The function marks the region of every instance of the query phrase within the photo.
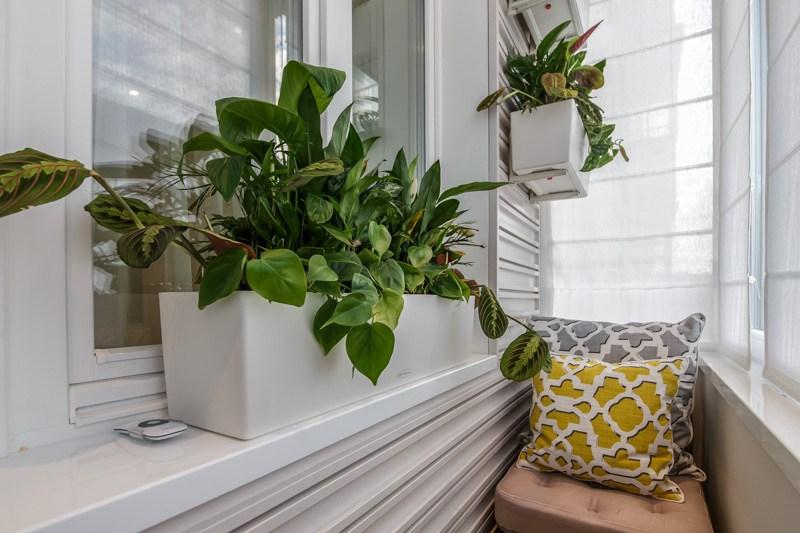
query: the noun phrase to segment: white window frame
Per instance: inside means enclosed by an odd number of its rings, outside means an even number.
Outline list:
[[[88,182],[66,199],[66,222],[68,375],[70,406],[70,422],[78,424],[95,422],[118,417],[121,405],[127,414],[137,411],[136,400],[141,404],[139,412],[152,411],[157,402],[166,407],[163,379],[158,376],[163,370],[163,359],[160,345],[99,349],[94,348],[92,222],[82,207],[92,200],[92,184]],[[303,0],[303,61],[342,69],[348,74],[344,86],[331,103],[322,121],[323,128],[330,134],[335,118],[352,100],[352,0]],[[92,162],[92,91],[93,87],[92,56],[92,0],[71,0],[69,15],[71,23],[67,32],[66,60],[69,74],[67,78],[67,154],[86,162]],[[439,152],[436,109],[439,98],[436,80],[438,60],[437,26],[440,7],[438,2],[426,2],[425,7],[426,141],[426,165],[436,159]],[[100,399],[110,407],[104,414],[93,409]],[[92,412],[89,417],[81,417],[82,410]]]
[[[765,0],[750,0],[749,13],[751,98],[750,104],[750,211],[749,256],[750,313],[751,367],[757,369],[764,366],[764,317],[765,307],[764,294],[765,254],[765,205],[766,141],[768,60],[766,14]]]

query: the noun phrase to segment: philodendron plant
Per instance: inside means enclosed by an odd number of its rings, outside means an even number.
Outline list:
[[[619,154],[627,161],[628,157],[620,139],[612,138],[616,125],[603,122],[604,111],[592,100],[591,91],[604,87],[604,77],[605,59],[591,65],[584,65],[587,50],[583,49],[589,37],[600,23],[594,25],[581,35],[571,39],[559,38],[571,21],[565,21],[549,32],[538,45],[534,53],[523,55],[508,55],[504,70],[509,84],[488,95],[477,105],[478,112],[512,98],[522,111],[529,112],[540,106],[570,99],[574,100],[585,128],[589,144],[589,152],[580,171],[588,172],[608,164]]]
[[[328,143],[323,143],[319,119],[344,81],[344,72],[291,61],[284,70],[278,104],[243,98],[225,98],[215,102],[220,133],[203,132],[184,142],[182,157],[157,186],[155,193],[191,189],[196,197],[190,206],[193,216],[180,220],[159,214],[142,200],[121,195],[100,174],[77,161],[64,160],[29,148],[0,156],[0,217],[59,199],[78,188],[86,178],[92,178],[104,188],[85,208],[99,225],[119,234],[117,250],[120,259],[131,268],[147,268],[170,247],[178,247],[197,261],[199,278],[199,305],[201,309],[240,290],[251,290],[272,302],[302,307],[309,291],[327,297],[313,319],[313,334],[326,355],[343,339],[353,367],[376,384],[394,352],[394,332],[403,308],[403,294],[434,294],[444,298],[467,301],[476,295],[481,326],[488,337],[497,339],[507,331],[509,319],[520,323],[526,330],[505,349],[500,368],[511,379],[524,380],[549,363],[549,350],[539,336],[522,322],[505,314],[491,289],[465,279],[457,267],[464,263],[462,247],[472,244],[473,230],[455,221],[462,215],[457,196],[466,192],[495,190],[502,182],[467,183],[442,191],[438,161],[417,182],[414,161],[409,164],[401,149],[389,171],[367,167],[367,152],[374,139],[362,139],[352,124],[349,106],[337,117]],[[212,215],[208,202],[217,196],[228,202],[235,215]]]

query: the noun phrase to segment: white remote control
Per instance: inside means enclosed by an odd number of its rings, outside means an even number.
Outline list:
[[[114,431],[131,436],[131,437],[143,440],[159,441],[169,439],[177,436],[185,432],[188,426],[182,422],[165,419],[151,419],[143,421],[131,423],[115,428]]]

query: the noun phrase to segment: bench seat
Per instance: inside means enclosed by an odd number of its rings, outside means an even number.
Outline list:
[[[666,502],[652,498],[609,489],[596,484],[578,481],[558,473],[545,473],[519,467],[514,465],[495,489],[495,518],[498,525],[503,531],[517,533],[697,533],[712,533],[712,528],[700,482],[688,477],[675,477],[671,478],[684,490],[685,503]]]

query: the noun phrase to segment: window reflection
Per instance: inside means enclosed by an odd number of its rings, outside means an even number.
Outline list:
[[[381,137],[370,152],[370,159],[377,162],[383,159],[392,160],[398,149],[405,147],[409,160],[418,155],[422,161],[425,146],[424,69],[424,0],[353,0],[353,123],[363,138]]]
[[[288,60],[300,58],[302,38],[301,0],[94,0],[94,166],[126,195],[136,197],[160,212],[175,218],[193,220],[187,207],[193,198],[190,181],[184,191],[176,191],[168,196],[154,194],[159,176],[179,159],[182,140],[203,130],[215,130],[214,101],[222,96],[248,96],[273,101],[280,85],[280,72]],[[191,261],[183,252],[170,250],[148,270],[133,270],[123,266],[116,253],[115,234],[95,226],[93,235],[95,347],[100,348],[160,344],[157,292],[194,290],[194,275]]]

